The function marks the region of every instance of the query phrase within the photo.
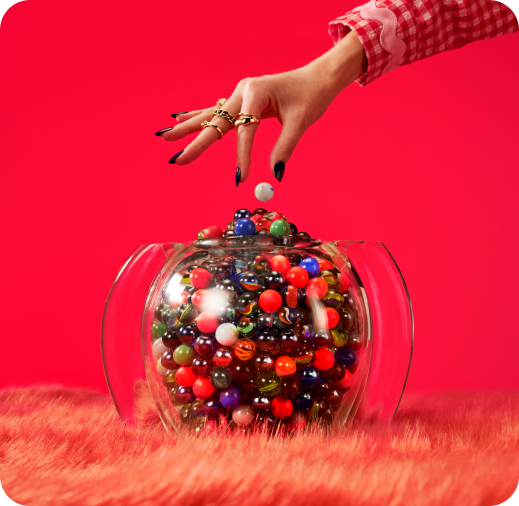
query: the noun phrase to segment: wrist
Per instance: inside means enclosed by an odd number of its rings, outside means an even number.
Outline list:
[[[324,78],[330,91],[334,96],[338,95],[341,91],[364,74],[367,70],[367,58],[363,46],[355,32],[351,31],[329,51],[311,63],[315,67],[314,69],[320,76]]]

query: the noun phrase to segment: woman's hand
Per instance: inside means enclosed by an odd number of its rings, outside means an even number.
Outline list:
[[[234,92],[222,108],[235,117],[241,112],[250,114],[263,121],[268,118],[277,118],[282,125],[282,130],[270,156],[270,169],[279,182],[283,179],[286,164],[300,139],[306,130],[323,115],[329,105],[340,92],[365,72],[366,58],[363,47],[355,33],[351,32],[328,52],[305,67],[284,73],[244,79],[237,86]],[[176,115],[176,119],[180,124],[171,129],[164,129],[156,133],[166,141],[175,141],[193,133],[200,132],[202,121],[209,121],[219,127],[225,135],[233,128],[229,121],[219,116],[213,116],[214,106],[209,108]],[[236,186],[247,179],[251,165],[251,153],[255,134],[259,125],[255,123],[239,126],[236,131],[237,139],[237,155]],[[195,160],[221,136],[214,127],[207,127],[186,148],[175,155],[169,162],[185,166]]]

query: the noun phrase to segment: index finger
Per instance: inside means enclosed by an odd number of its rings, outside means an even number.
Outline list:
[[[219,131],[212,126],[208,126],[198,135],[194,141],[187,146],[182,154],[174,160],[177,165],[185,165],[190,163],[197,159],[204,151],[210,147],[213,143],[221,138]],[[241,93],[235,91],[222,108],[234,117],[239,113],[242,102]],[[224,135],[233,129],[233,125],[227,120],[219,116],[213,116],[210,122],[220,128]]]

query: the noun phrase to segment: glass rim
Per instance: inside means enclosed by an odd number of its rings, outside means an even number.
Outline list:
[[[318,246],[322,244],[320,240],[312,238],[308,239],[296,236],[283,236],[261,235],[252,235],[250,236],[239,236],[223,237],[204,239],[193,241],[192,246],[202,249],[223,248],[245,248],[249,247],[253,248],[257,247],[282,246],[296,248],[305,248]]]

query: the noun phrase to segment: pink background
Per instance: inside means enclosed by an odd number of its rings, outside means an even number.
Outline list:
[[[3,329],[0,359],[0,386],[54,383],[106,391],[100,352],[100,329],[105,297],[120,266],[138,244],[194,239],[198,230],[211,224],[227,225],[237,207],[258,207],[252,191],[258,182],[272,182],[276,193],[268,208],[285,213],[300,228],[324,239],[382,239],[396,258],[408,284],[415,314],[415,349],[408,390],[519,388],[517,361],[519,342],[516,321],[519,277],[517,125],[519,114],[519,34],[482,42],[397,70],[363,89],[354,84],[335,101],[323,118],[307,132],[287,166],[282,185],[270,175],[267,157],[281,126],[272,121],[262,123],[255,145],[251,178],[235,189],[235,145],[232,133],[193,164],[182,168],[166,164],[187,142],[166,143],[153,135],[156,130],[175,124],[170,113],[213,105],[217,98],[230,95],[240,78],[284,71],[303,65],[331,47],[326,23],[357,5],[354,1],[333,0],[303,8],[301,2],[239,2],[103,1],[84,2],[28,0],[10,8],[0,28],[0,105],[2,240],[1,285]]]

